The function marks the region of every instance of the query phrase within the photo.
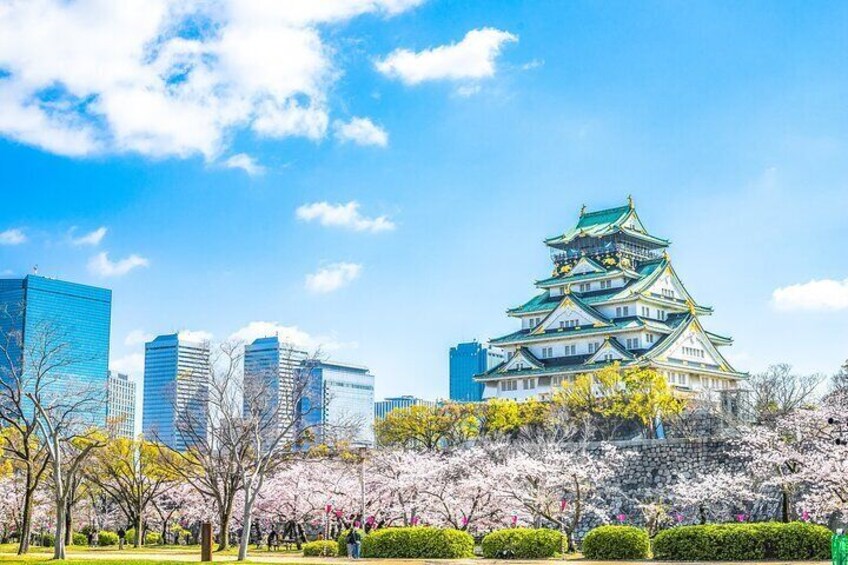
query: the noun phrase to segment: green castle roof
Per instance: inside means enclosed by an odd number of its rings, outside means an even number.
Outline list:
[[[555,247],[567,244],[580,237],[601,237],[618,233],[622,233],[660,247],[665,247],[669,245],[670,241],[648,234],[638,217],[631,201],[628,205],[591,212],[582,212],[576,226],[559,236],[552,237],[545,240],[546,245]],[[635,217],[636,229],[622,225],[631,217]]]

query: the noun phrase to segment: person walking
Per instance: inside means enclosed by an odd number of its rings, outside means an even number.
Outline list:
[[[278,547],[278,535],[275,529],[272,529],[268,535],[268,551],[275,551]]]
[[[123,550],[124,548],[125,541],[126,535],[126,531],[122,528],[120,528],[117,533],[119,540],[119,550]]]
[[[362,537],[359,531],[359,523],[355,522],[353,527],[349,531],[346,539],[349,559],[359,559],[360,555],[361,543]]]

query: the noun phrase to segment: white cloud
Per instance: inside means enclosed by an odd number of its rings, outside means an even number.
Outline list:
[[[113,360],[110,363],[110,369],[117,372],[133,376],[143,375],[144,371],[144,355],[140,353],[131,353]]]
[[[334,121],[335,136],[338,140],[345,142],[349,141],[363,146],[372,145],[383,147],[387,146],[388,142],[388,133],[381,127],[375,124],[369,118],[363,118],[355,117],[346,123],[340,120]]]
[[[72,244],[77,246],[88,245],[95,246],[100,243],[108,231],[106,227],[99,227],[99,228],[82,236],[76,238],[72,238]]]
[[[414,52],[407,49],[397,49],[383,59],[376,62],[377,70],[390,77],[397,78],[407,84],[412,85],[431,80],[475,80],[493,76],[496,70],[495,61],[505,43],[518,41],[518,37],[508,32],[490,28],[482,28],[469,31],[459,43],[444,45],[418,52]]]
[[[792,285],[775,289],[772,295],[773,305],[779,310],[785,311],[802,310],[810,311],[823,310],[837,310],[848,309],[848,279],[842,280],[822,279],[824,280],[812,280],[806,283]]]
[[[318,220],[322,226],[331,227],[339,227],[359,231],[367,231],[375,233],[394,230],[396,226],[387,216],[379,216],[375,218],[368,218],[359,213],[359,203],[354,200],[345,204],[331,204],[327,202],[319,202],[302,205],[296,211],[297,218],[304,221]]]
[[[129,332],[125,338],[124,343],[127,346],[131,346],[140,345],[150,341],[155,337],[151,334],[146,332],[140,329],[136,329]]]
[[[0,245],[18,245],[26,242],[27,238],[23,231],[19,229],[13,228],[0,232]]]
[[[186,341],[200,343],[213,341],[213,333],[203,330],[182,330],[178,332],[178,339]]]
[[[115,277],[122,276],[134,269],[140,267],[148,267],[150,262],[146,258],[133,254],[123,259],[116,261],[111,261],[108,257],[108,253],[104,251],[94,256],[89,260],[88,267],[91,273],[104,277]]]
[[[284,326],[277,322],[253,321],[238,330],[230,336],[230,340],[237,340],[249,344],[257,338],[278,336],[280,341],[296,347],[312,351],[320,350],[327,351],[355,348],[359,345],[355,342],[341,342],[331,336],[314,336],[296,326]]]
[[[349,284],[354,280],[359,277],[362,269],[362,265],[353,263],[343,262],[328,265],[312,274],[306,275],[305,286],[311,292],[322,294],[331,293]]]
[[[461,97],[467,98],[472,96],[480,92],[481,88],[479,84],[470,84],[468,85],[463,85],[459,86],[456,90],[456,94]]]
[[[224,161],[224,167],[231,168],[240,169],[247,173],[250,176],[256,176],[264,174],[266,168],[261,165],[252,157],[244,153],[240,153],[232,156]]]
[[[316,1],[214,0],[208,3],[167,0],[76,0],[30,0],[3,3],[0,15],[0,99],[0,135],[59,154],[77,156],[116,152],[134,152],[149,156],[199,156],[216,161],[239,131],[249,130],[266,137],[302,136],[316,140],[325,136],[329,121],[329,91],[341,72],[334,60],[335,53],[323,40],[327,23],[340,24],[368,12],[392,16],[418,6],[424,0],[334,0]]]

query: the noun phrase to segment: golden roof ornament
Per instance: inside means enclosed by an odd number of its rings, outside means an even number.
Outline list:
[[[694,316],[696,313],[695,306],[694,302],[690,299],[687,299],[687,304],[689,311],[690,314]]]
[[[586,210],[586,206],[584,203],[581,207],[580,212],[580,217],[583,217],[585,214]]]
[[[663,259],[669,262],[670,258],[668,251],[665,249],[664,248],[662,255]]]
[[[634,204],[633,200],[632,195],[628,195],[627,199],[628,201],[629,208],[632,209],[634,208]]]

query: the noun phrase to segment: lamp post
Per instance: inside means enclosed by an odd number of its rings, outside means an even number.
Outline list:
[[[358,469],[360,493],[360,516],[359,520],[364,526],[365,512],[365,482],[364,477],[365,459],[368,447],[362,446],[358,448],[359,462]]]

